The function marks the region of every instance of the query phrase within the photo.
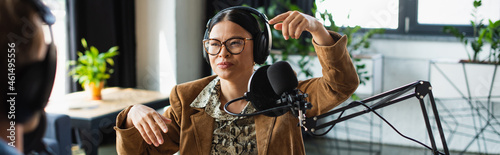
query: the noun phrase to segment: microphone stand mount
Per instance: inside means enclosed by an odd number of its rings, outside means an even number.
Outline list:
[[[361,101],[355,101],[345,106],[320,115],[312,117],[304,118],[305,116],[299,114],[299,122],[300,126],[304,128],[304,130],[309,132],[314,133],[320,129],[334,125],[339,122],[341,122],[384,107],[409,99],[415,97],[419,100],[421,108],[425,122],[427,131],[432,145],[432,150],[434,154],[443,154],[437,149],[429,119],[425,105],[424,100],[425,96],[428,96],[430,101],[431,107],[435,118],[435,122],[437,126],[442,144],[444,153],[448,155],[449,153],[446,141],[432,92],[432,88],[429,82],[425,81],[417,81],[392,90],[388,91],[382,93],[365,99]],[[341,116],[337,119],[318,125],[318,120],[361,105],[367,107],[365,110],[350,114],[345,116]],[[370,106],[367,106],[366,103],[372,102],[378,99],[378,101]],[[303,113],[303,109],[309,108],[311,107],[304,107],[302,108],[298,108],[299,113]],[[411,90],[415,90],[412,93],[404,95],[403,94]]]

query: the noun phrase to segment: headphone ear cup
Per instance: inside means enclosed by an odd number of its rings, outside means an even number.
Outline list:
[[[254,36],[254,42],[253,40],[254,45],[253,46],[253,57],[255,63],[259,62],[261,54],[260,55],[262,48],[261,43],[262,38],[260,36],[256,36],[255,38]]]
[[[266,60],[269,53],[268,46],[269,48],[267,37],[264,35],[266,35],[263,31],[257,38],[259,39],[257,40],[256,41],[256,45],[259,47],[255,47],[254,60],[257,64],[263,64]]]
[[[202,51],[203,57],[208,64],[210,64],[209,57],[205,50],[204,43],[202,43],[203,48]],[[207,39],[208,39],[208,34],[207,30],[205,31],[204,40]]]
[[[22,108],[16,109],[16,121],[22,123],[28,121],[33,115],[36,110],[43,109],[43,104],[42,106],[43,101],[41,101],[44,97],[41,95],[43,94],[42,89],[45,85],[44,86],[45,81],[44,77],[44,65],[41,61],[27,66],[26,66],[24,70],[19,73],[20,78],[17,82],[18,84],[16,87],[16,92],[18,92],[17,96],[16,105],[18,107],[24,107]]]
[[[23,108],[18,110],[19,115],[17,115],[16,120],[20,122],[24,122],[31,118],[33,113],[38,110],[42,110],[46,106],[52,90],[55,77],[56,67],[56,63],[57,54],[56,49],[54,44],[49,44],[45,58],[42,62],[37,62],[26,66],[24,70],[20,72],[19,76],[20,78],[17,86],[16,92],[19,92],[17,98],[16,105]]]
[[[203,42],[202,45],[203,47],[202,51],[203,57],[208,64],[210,64],[210,62],[209,57],[204,48],[205,48]],[[211,20],[210,18],[206,25],[206,29],[205,31],[203,40],[208,39],[209,37],[209,35],[208,28],[211,21]]]

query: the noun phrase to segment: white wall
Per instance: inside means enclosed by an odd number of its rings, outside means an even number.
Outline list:
[[[176,32],[179,32],[176,34],[177,44],[177,71],[178,69],[177,75],[178,83],[182,83],[200,78],[202,70],[201,65],[206,62],[202,59],[202,41],[206,23],[203,22],[205,17],[205,1],[193,0],[177,0],[176,5]]]
[[[161,91],[162,93],[169,94],[174,85],[199,78],[201,75],[201,43],[204,25],[203,22],[204,3],[195,2],[194,0],[184,0],[180,1],[170,0],[136,0],[136,24],[137,46],[137,71],[138,87],[144,89]]]

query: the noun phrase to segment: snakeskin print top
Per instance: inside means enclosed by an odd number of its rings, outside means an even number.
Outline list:
[[[205,112],[214,118],[215,120],[212,143],[211,154],[229,154],[250,155],[257,154],[257,148],[255,126],[253,117],[240,117],[227,114],[222,108],[219,98],[221,90],[220,87],[220,79],[217,77],[204,88],[190,106],[196,108],[205,108]],[[249,102],[241,113],[252,113],[256,111],[253,106]]]

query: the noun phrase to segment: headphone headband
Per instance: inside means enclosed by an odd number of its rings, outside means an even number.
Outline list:
[[[30,2],[32,5],[34,9],[35,9],[42,20],[45,23],[50,26],[54,24],[56,19],[55,18],[55,17],[47,6],[40,1],[42,0],[26,0]]]
[[[264,23],[268,23],[268,19],[267,16],[256,9],[251,7],[239,6],[232,6],[234,7],[230,7],[222,10],[219,12],[224,12],[224,11],[237,9],[244,10],[259,16],[264,21],[266,22]]]

